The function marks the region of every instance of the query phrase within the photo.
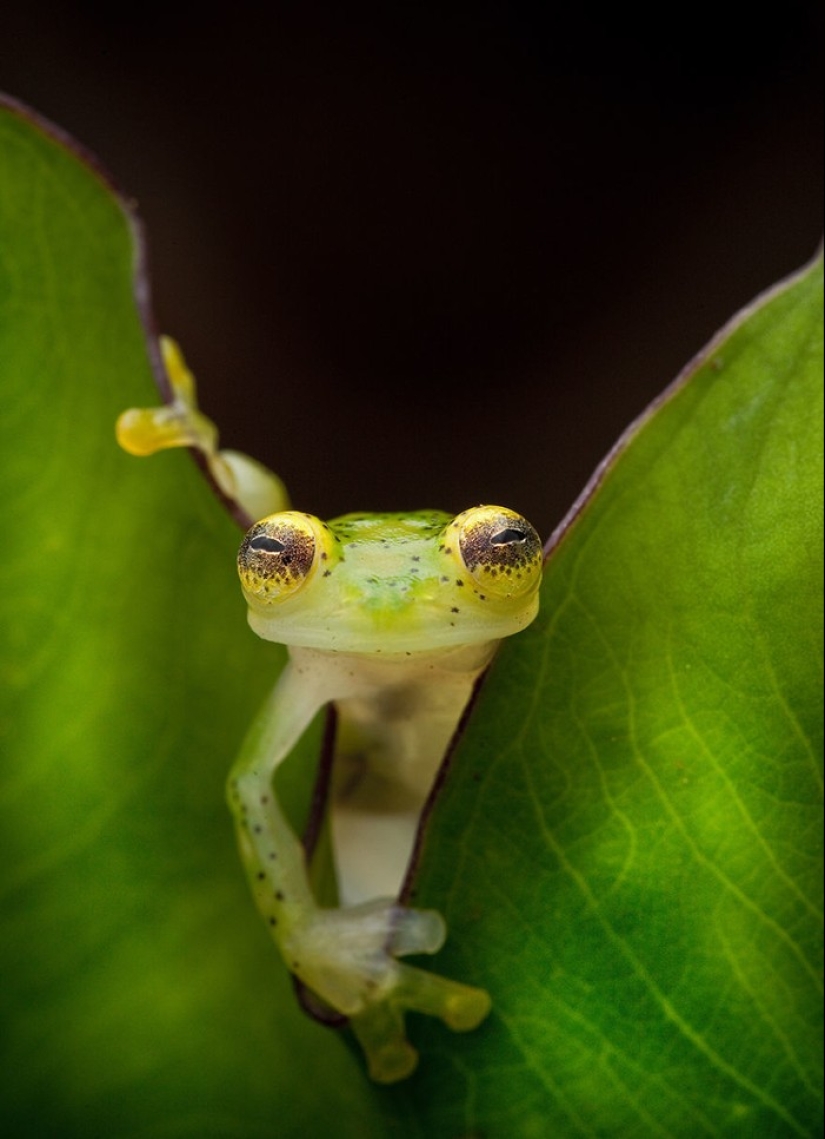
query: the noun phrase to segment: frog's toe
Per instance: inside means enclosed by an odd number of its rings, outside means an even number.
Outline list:
[[[491,1010],[491,999],[486,991],[407,965],[399,965],[398,977],[391,999],[400,1007],[438,1018],[454,1031],[468,1031],[476,1028]]]
[[[414,1071],[418,1062],[418,1053],[406,1038],[402,1010],[386,1001],[369,1008],[350,1020],[350,1025],[364,1052],[370,1077],[380,1083],[393,1083],[406,1078]]]
[[[390,928],[389,951],[396,957],[419,953],[435,954],[442,947],[446,939],[446,925],[441,915],[435,910],[419,910],[393,906]]]

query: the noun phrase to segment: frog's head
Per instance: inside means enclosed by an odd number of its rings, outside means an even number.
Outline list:
[[[346,515],[327,524],[308,514],[290,511],[269,515],[248,530],[238,554],[238,567],[252,629],[265,639],[285,644],[335,651],[400,653],[434,650],[499,639],[520,631],[537,615],[542,563],[541,542],[532,525],[514,511],[494,506],[479,506],[453,517],[442,512],[424,511],[411,514]]]

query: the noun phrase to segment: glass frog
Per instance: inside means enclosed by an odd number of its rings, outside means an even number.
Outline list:
[[[162,348],[174,399],[164,407],[125,411],[117,422],[118,441],[133,454],[148,454],[172,445],[196,448],[221,492],[257,521],[246,533],[237,558],[250,627],[262,638],[287,645],[290,659],[229,777],[228,792],[242,858],[258,908],[289,970],[322,1004],[348,1020],[364,1050],[371,1077],[385,1083],[407,1077],[417,1064],[417,1053],[405,1036],[406,1011],[430,1014],[458,1032],[475,1028],[491,1009],[487,992],[400,961],[406,954],[435,953],[445,941],[446,925],[437,911],[411,909],[397,902],[422,810],[462,712],[500,640],[524,629],[536,616],[542,565],[541,543],[533,527],[515,511],[495,506],[477,506],[455,516],[432,510],[401,514],[349,514],[328,523],[288,506],[281,482],[245,455],[218,450],[217,430],[197,408],[194,382],[173,342],[164,338]],[[338,733],[329,807],[340,905],[323,908],[314,898],[304,848],[283,814],[275,792],[275,772],[320,710],[331,703],[336,708]]]

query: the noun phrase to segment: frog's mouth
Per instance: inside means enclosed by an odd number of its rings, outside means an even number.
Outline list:
[[[538,591],[529,599],[521,598],[491,603],[473,597],[472,592],[455,604],[426,598],[419,591],[409,590],[392,594],[392,601],[376,599],[375,593],[356,594],[346,599],[337,598],[334,604],[313,606],[312,612],[286,601],[275,610],[257,605],[250,599],[248,618],[251,627],[260,637],[274,642],[341,653],[399,654],[438,653],[465,645],[474,645],[498,640],[519,632],[532,622],[538,611]]]

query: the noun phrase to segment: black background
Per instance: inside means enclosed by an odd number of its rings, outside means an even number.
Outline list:
[[[202,403],[222,426],[224,442],[256,454],[285,477],[298,507],[327,516],[351,509],[462,508],[483,500],[513,505],[549,533],[615,437],[739,306],[813,255],[821,230],[821,28],[818,2],[766,6],[609,8],[487,3],[467,5],[269,4],[167,9],[89,4],[4,5],[0,17],[0,89],[26,101],[92,148],[139,207],[148,228],[158,324],[179,339],[200,381]]]

